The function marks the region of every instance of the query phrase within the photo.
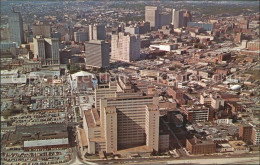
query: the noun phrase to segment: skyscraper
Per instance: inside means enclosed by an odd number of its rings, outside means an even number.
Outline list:
[[[74,32],[74,41],[77,42],[84,42],[88,40],[88,33],[83,31],[77,31],[79,32]]]
[[[108,67],[109,65],[109,44],[102,40],[92,40],[90,41],[85,43],[85,47],[86,61],[86,66],[97,67],[99,68],[104,67]]]
[[[90,42],[92,40],[105,40],[106,36],[105,25],[100,25],[102,24],[98,25],[96,24],[94,25],[89,25],[89,38]]]
[[[145,6],[145,20],[146,22],[150,22],[150,26],[151,30],[157,30],[159,26],[160,22],[159,17],[159,12],[158,7],[154,6]]]
[[[34,58],[40,60],[42,63],[42,65],[56,65],[60,64],[59,44],[59,39],[55,38],[45,38],[38,36],[35,37],[37,38],[33,38],[34,50]]]
[[[184,17],[183,19],[184,13],[184,11],[178,11],[174,9],[173,8],[172,15],[172,23],[174,26],[174,28],[182,28],[183,26],[183,21]]]
[[[88,153],[93,154],[101,151],[105,151],[108,153],[112,153],[119,150],[128,149],[136,147],[143,147],[147,149],[147,151],[158,151],[159,147],[159,111],[158,107],[159,101],[159,97],[147,96],[142,96],[140,92],[135,91],[132,82],[120,78],[115,82],[118,90],[113,92],[105,93],[103,97],[99,97],[100,109],[100,114],[97,109],[88,110],[84,111],[83,120],[83,125],[89,146],[88,149]]]
[[[183,27],[187,27],[189,21],[190,23],[192,20],[192,16],[190,12],[188,11],[186,11],[183,16]]]
[[[138,35],[131,35],[127,33],[120,32],[119,34],[113,34],[111,40],[111,59],[128,62],[134,61],[140,58],[140,36]]]
[[[47,24],[34,24],[32,27],[33,36],[35,36],[33,37],[41,35],[43,37],[47,37],[45,38],[51,37],[51,26]]]
[[[24,43],[23,25],[23,22],[20,12],[16,12],[13,10],[10,14],[8,19],[9,29],[9,33],[10,41],[15,42],[16,42],[19,47],[22,43]]]

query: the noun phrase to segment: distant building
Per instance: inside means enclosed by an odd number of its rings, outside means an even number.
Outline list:
[[[100,40],[92,40],[90,41],[85,43],[85,47],[86,61],[86,66],[97,67],[99,68],[104,67],[109,67],[109,44],[104,41]]]
[[[244,141],[245,142],[250,142],[251,140],[252,133],[253,127],[251,125],[247,124],[241,124],[239,127],[239,135],[240,139]]]
[[[15,56],[16,56],[16,47],[19,45],[15,42],[0,42],[0,53],[1,55],[8,54]]]
[[[184,17],[183,19],[184,14],[184,11],[179,11],[175,9],[173,9],[172,14],[172,23],[174,26],[174,28],[182,28],[183,26],[183,21]]]
[[[219,62],[226,61],[227,61],[227,62],[231,60],[231,53],[228,53],[224,52],[218,55],[218,60]]]
[[[80,32],[74,32],[74,41],[80,43],[87,41],[88,41],[89,36],[88,38],[88,32],[78,31]]]
[[[188,22],[191,22],[192,20],[192,16],[190,12],[188,11],[186,11],[183,16],[183,27],[187,27]]]
[[[41,61],[42,65],[59,65],[60,63],[59,45],[59,40],[56,38],[43,38],[39,36],[35,37],[37,38],[33,38],[34,48],[34,59]]]
[[[128,62],[137,60],[140,56],[140,36],[138,35],[132,35],[125,33],[120,32],[119,34],[114,34],[112,35],[111,44],[111,59]]]
[[[213,119],[213,115],[209,108],[201,105],[196,105],[198,106],[194,106],[188,107],[189,106],[182,107],[182,108],[187,120],[192,123],[193,122],[208,121],[212,121]]]
[[[146,22],[150,22],[150,29],[153,30],[157,30],[159,26],[160,22],[159,13],[158,7],[154,6],[145,6],[145,20]]]
[[[214,25],[215,24],[210,23],[196,22],[188,22],[187,25],[187,27],[200,27],[204,29],[206,31],[213,31]]]
[[[160,13],[159,15],[159,19],[160,23],[159,21],[159,27],[157,28],[161,28],[161,27],[166,25],[170,25],[172,20],[171,21],[172,17],[171,14],[165,13]]]
[[[89,38],[90,42],[92,40],[105,40],[106,38],[106,36],[105,25],[101,25],[101,24],[99,25],[95,24],[93,25],[89,25]]]
[[[16,42],[19,47],[23,42],[24,44],[24,39],[23,26],[23,22],[20,12],[18,12],[12,11],[9,16],[8,19],[9,29],[9,33],[10,41],[12,42]]]
[[[252,140],[251,140],[254,145],[259,145],[260,143],[260,130],[259,126],[255,127],[254,127],[252,131]]]
[[[52,37],[51,36],[51,26],[47,24],[34,24],[32,27],[33,37],[37,36],[41,36],[40,35],[46,38]]]
[[[247,46],[248,50],[253,51],[255,51],[260,50],[260,40],[254,40],[256,41],[251,41],[247,43]]]
[[[135,34],[139,34],[139,27],[137,26],[128,26],[130,27],[125,27],[125,31],[126,33]]]
[[[139,26],[139,34],[145,34],[149,32],[150,32],[150,22],[142,22]]]

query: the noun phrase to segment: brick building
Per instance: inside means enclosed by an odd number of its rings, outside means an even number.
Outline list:
[[[241,124],[239,127],[239,138],[245,142],[250,142],[251,140],[252,133],[253,127],[251,125],[245,124]]]
[[[208,154],[215,153],[216,151],[216,144],[211,140],[205,140],[199,139],[195,137],[191,139],[186,139],[186,148],[190,153],[195,155],[198,154]]]

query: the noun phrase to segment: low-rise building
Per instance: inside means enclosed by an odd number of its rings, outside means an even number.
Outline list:
[[[188,151],[192,154],[196,155],[197,154],[211,154],[216,152],[216,144],[211,140],[205,140],[199,139],[196,137],[195,137],[191,139],[187,139],[186,142],[186,147]]]

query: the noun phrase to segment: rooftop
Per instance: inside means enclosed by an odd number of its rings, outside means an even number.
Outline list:
[[[63,138],[61,139],[54,139],[40,140],[24,141],[24,147],[40,147],[44,146],[63,145],[68,145],[69,143],[68,138]]]

